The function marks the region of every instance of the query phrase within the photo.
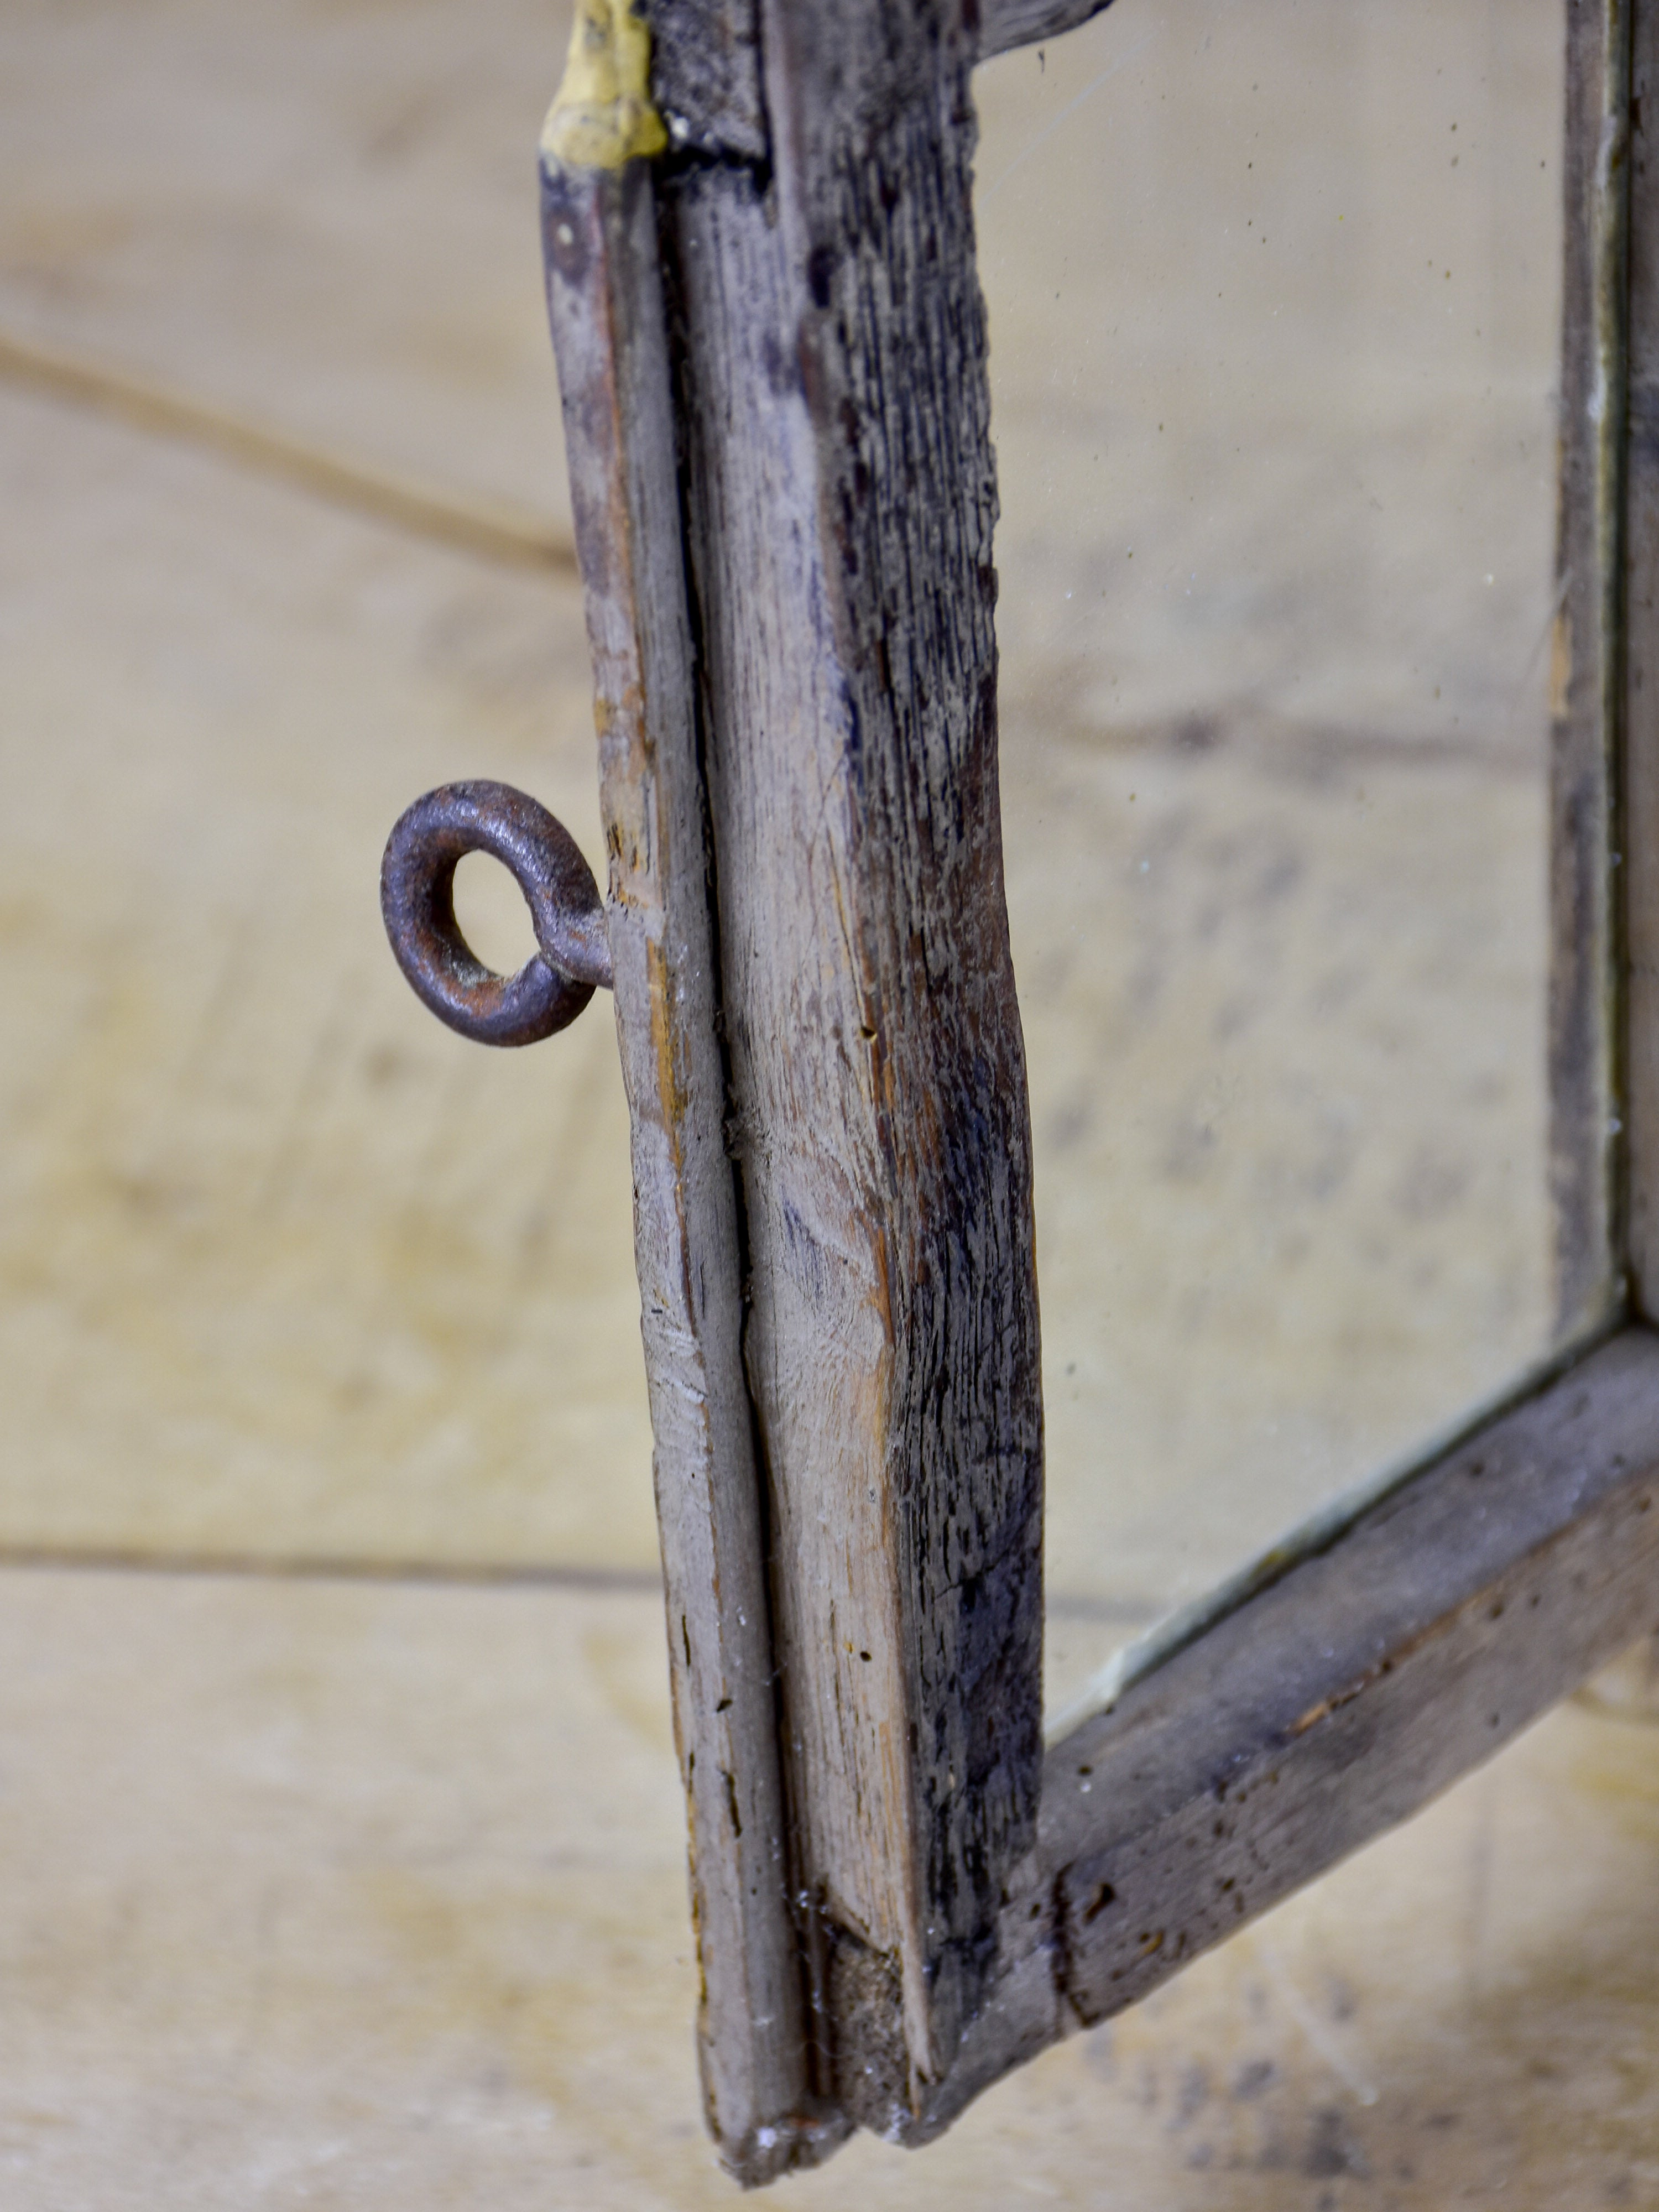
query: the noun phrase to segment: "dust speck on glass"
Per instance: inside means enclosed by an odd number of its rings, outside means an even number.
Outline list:
[[[1328,0],[1121,0],[1080,33],[981,70],[977,211],[1001,488],[1000,628],[1007,884],[1032,1091],[1048,1451],[1047,1699],[1052,1721],[1092,1696],[1126,1650],[1501,1390],[1548,1349],[1553,1313],[1546,1157],[1547,755],[1559,284],[1563,19],[1559,0],[1415,0],[1371,11]]]

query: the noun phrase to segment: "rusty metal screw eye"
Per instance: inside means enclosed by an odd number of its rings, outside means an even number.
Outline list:
[[[538,802],[507,785],[477,780],[440,787],[416,801],[398,819],[387,843],[381,870],[381,908],[392,948],[408,981],[426,1006],[450,1027],[477,1041],[501,1047],[532,1043],[567,1026],[586,1006],[595,988],[611,988],[613,975],[602,902],[592,873],[567,830]],[[454,915],[452,885],[459,860],[474,849],[489,853],[505,865],[516,879],[529,907],[539,952],[509,978],[482,965],[465,942]]]

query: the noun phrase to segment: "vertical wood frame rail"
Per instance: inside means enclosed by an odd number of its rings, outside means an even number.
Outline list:
[[[1551,972],[1549,1005],[1550,1172],[1556,1234],[1556,1324],[1563,1341],[1605,1328],[1620,1294],[1624,1146],[1620,1097],[1620,927],[1614,839],[1619,805],[1626,507],[1626,350],[1632,40],[1631,0],[1566,0],[1563,322],[1559,395],[1556,599],[1551,665]]]
[[[1659,1618],[1659,196],[1656,0],[1569,0],[1560,489],[1553,753],[1552,1167],[1564,1360],[1558,1373],[1212,1626],[1042,1757],[1038,1730],[1042,1434],[1024,1075],[1003,904],[996,766],[993,464],[970,205],[973,60],[1086,20],[1085,0],[649,0],[651,76],[630,0],[582,0],[572,70],[543,149],[546,264],[595,673],[618,1030],[632,1117],[636,1227],[677,1736],[689,1808],[706,2113],[724,2163],[750,2185],[823,2157],[855,2125],[923,2144],[1002,2072],[1125,2003],[1445,1786]]]
[[[813,2097],[789,1876],[766,1583],[766,1540],[742,1365],[740,1255],[733,1184],[724,1143],[726,1097],[719,1042],[712,923],[706,896],[706,833],[679,523],[676,454],[651,170],[638,159],[615,168],[544,167],[543,221],[550,313],[557,348],[594,678],[617,1022],[631,1121],[635,1226],[676,1738],[688,1803],[692,1899],[702,1986],[699,2041],[708,2125],[735,2171],[763,2179],[788,2146],[813,2142],[835,2119]]]
[[[1625,387],[1626,475],[1622,506],[1626,589],[1623,634],[1622,801],[1615,835],[1624,890],[1622,1110],[1625,1126],[1623,1259],[1632,1308],[1646,1319],[1659,1319],[1659,7],[1642,0],[1632,29],[1626,319],[1627,367]]]

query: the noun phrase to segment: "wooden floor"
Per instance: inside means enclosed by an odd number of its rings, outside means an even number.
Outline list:
[[[21,2212],[258,2212],[289,2205],[399,2212],[717,2207],[736,2200],[701,2139],[692,2057],[681,1812],[664,1705],[654,1595],[555,1589],[335,1586],[282,1579],[14,1570],[1,1576],[0,2200]],[[1030,2200],[1127,2212],[1655,2206],[1659,2196],[1659,1729],[1568,1705],[1400,1833],[1374,1845],[1119,2021],[1050,2053],[987,2096],[937,2148],[908,2154],[865,2137],[787,2193],[792,2206],[1001,2212]]]
[[[667,1724],[620,1083],[604,1006],[535,1053],[487,1054],[439,1029],[399,983],[379,932],[379,848],[400,806],[441,779],[498,775],[536,791],[599,860],[588,683],[537,270],[532,145],[564,40],[562,7],[473,6],[16,0],[0,42],[0,2203],[27,2212],[170,2207],[688,2206],[728,2200],[697,2125],[680,1814]],[[1059,1705],[1121,1643],[1510,1376],[1547,1342],[1540,641],[1548,621],[1556,19],[1543,0],[1407,0],[1383,25],[1335,6],[1122,0],[1085,34],[983,73],[981,218],[1002,464],[1005,792],[1014,940],[1033,1073],[1051,1471],[1049,1696]],[[812,2204],[1209,2208],[1659,2205],[1659,1730],[1580,1704],[1124,2021],[1040,2061],[919,2159],[864,2141],[791,2196]],[[506,965],[528,940],[514,896],[481,861],[459,887],[469,928]]]

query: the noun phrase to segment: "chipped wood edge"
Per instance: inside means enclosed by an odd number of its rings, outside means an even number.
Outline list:
[[[979,58],[982,62],[1010,50],[1045,41],[1081,27],[1107,8],[1110,0],[981,0]]]
[[[1437,1795],[1642,1634],[1659,1626],[1659,1334],[1633,1326],[1589,1353],[1549,1389],[1497,1420],[1367,1514],[1323,1555],[1304,1562],[1054,1748],[1047,1759],[1039,1850],[1004,1910],[997,1992],[970,2025],[951,2075],[906,2142],[930,2142],[986,2087],[1052,2042],[1137,2002],[1192,1960]]]
[[[612,169],[569,168],[544,159],[543,191],[549,306],[558,361],[595,686],[617,1030],[631,1121],[635,1224],[676,1736],[689,1811],[692,1903],[702,1977],[698,2039],[708,2124],[726,2168],[750,2186],[826,2154],[848,2130],[809,2091],[800,1960],[788,1899],[788,1863],[765,1565],[767,1544],[739,1339],[742,1304],[733,1170],[725,1148],[725,1109],[677,468],[653,180],[642,161]]]

